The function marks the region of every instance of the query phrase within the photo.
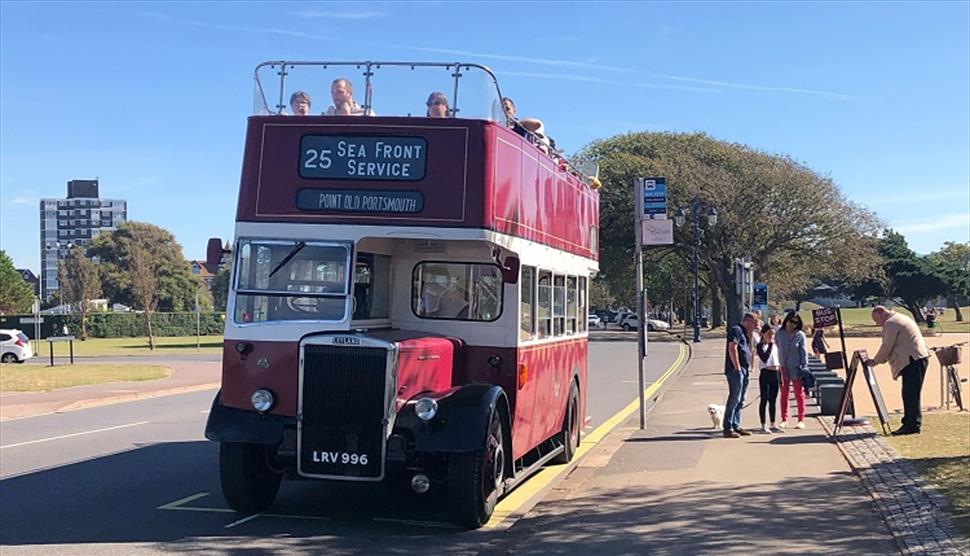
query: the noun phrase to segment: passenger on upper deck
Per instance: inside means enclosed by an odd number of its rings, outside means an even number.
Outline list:
[[[311,99],[308,93],[298,90],[292,94],[289,100],[292,115],[301,116],[310,116]]]
[[[516,108],[512,99],[508,97],[502,97],[502,106],[508,118],[508,125],[511,130],[523,137],[527,137],[527,131],[519,123],[516,119]]]
[[[365,111],[353,98],[353,87],[351,82],[344,78],[338,78],[333,81],[331,87],[331,92],[333,103],[325,112],[326,115],[350,115],[359,116],[361,115],[374,116],[373,111],[369,109]]]
[[[442,92],[432,92],[428,98],[427,103],[427,109],[426,116],[432,118],[446,118],[451,117],[447,98]]]
[[[543,152],[549,154],[550,140],[545,134],[544,126],[541,120],[533,118],[525,118],[520,121],[521,125],[529,132],[534,139],[537,147]]]

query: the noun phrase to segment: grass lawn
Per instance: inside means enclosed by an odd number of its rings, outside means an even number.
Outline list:
[[[103,383],[156,380],[171,376],[171,370],[162,366],[153,365],[89,364],[61,365],[53,367],[13,364],[1,364],[0,369],[0,393],[46,391],[55,389]]]
[[[927,481],[937,487],[950,504],[949,512],[954,524],[963,535],[970,539],[970,412],[940,412],[936,413],[924,413],[921,434],[898,437],[887,437],[888,441],[918,470]],[[898,416],[890,416],[893,430],[900,425]]]
[[[875,325],[871,319],[871,308],[843,308],[841,312],[844,326],[847,332],[859,335],[872,335],[877,336],[881,335],[881,328]],[[944,314],[937,319],[937,323],[945,333],[961,332],[965,334],[970,332],[970,307],[962,307],[961,310],[965,320],[957,323],[955,312],[948,307]],[[800,314],[804,322],[810,326],[813,321],[810,309],[805,308],[807,304],[802,304],[803,309]],[[831,328],[827,336],[838,336],[837,328]],[[903,314],[911,316],[908,310],[901,308],[896,309]],[[923,325],[924,332],[927,329]]]
[[[74,341],[74,354],[83,356],[166,355],[206,353],[210,354],[221,353],[223,336],[201,336],[201,350],[196,349],[196,337],[192,336],[185,337],[156,337],[156,348],[153,352],[148,349],[148,337],[130,338],[90,338],[86,341]],[[67,342],[54,342],[54,349],[55,357],[66,357],[69,353],[69,347]],[[41,340],[39,348],[35,342],[36,357],[49,358],[49,349],[48,342]]]

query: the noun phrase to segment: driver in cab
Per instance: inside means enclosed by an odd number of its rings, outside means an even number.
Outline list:
[[[467,318],[468,310],[468,304],[462,292],[455,286],[446,287],[437,283],[429,283],[424,286],[421,298],[421,309],[420,316],[433,318],[450,319]]]

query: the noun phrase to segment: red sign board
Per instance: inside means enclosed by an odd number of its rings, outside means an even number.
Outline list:
[[[814,322],[814,328],[822,328],[838,324],[839,320],[835,309],[829,308],[820,308],[812,311]]]

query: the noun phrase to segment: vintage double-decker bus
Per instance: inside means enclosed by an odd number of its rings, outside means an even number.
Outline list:
[[[450,515],[466,526],[477,527],[489,520],[497,500],[536,469],[550,462],[569,462],[579,442],[586,406],[588,283],[597,268],[598,200],[595,178],[583,173],[507,115],[492,71],[476,64],[268,62],[256,69],[256,114],[248,122],[236,218],[231,285],[225,332],[222,384],[209,416],[205,436],[220,443],[219,470],[224,499],[238,512],[261,512],[273,504],[283,478],[337,481],[402,481],[417,493],[447,488]],[[218,240],[210,240],[210,259],[223,254]]]

